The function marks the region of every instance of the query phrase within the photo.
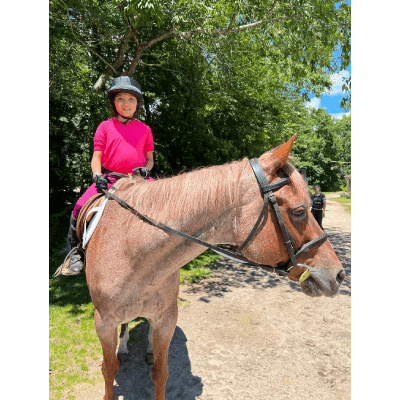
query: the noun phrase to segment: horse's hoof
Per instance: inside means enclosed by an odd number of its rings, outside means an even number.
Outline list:
[[[145,358],[145,362],[150,365],[153,365],[154,363],[154,357],[153,353],[147,353]]]
[[[129,354],[117,353],[117,358],[122,362],[124,362],[128,360],[129,356]]]

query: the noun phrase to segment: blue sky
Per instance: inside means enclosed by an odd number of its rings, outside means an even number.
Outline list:
[[[342,92],[343,78],[348,78],[351,74],[351,62],[346,70],[331,75],[332,84],[332,90],[323,94],[320,98],[312,97],[310,96],[311,101],[305,103],[307,108],[323,108],[326,112],[330,114],[336,118],[342,118],[344,114],[350,114],[351,110],[349,112],[345,112],[345,110],[340,107],[340,101],[345,97],[347,93]],[[340,58],[341,52],[340,48],[334,52],[334,57],[337,62]],[[351,5],[351,1],[347,2]]]
[[[334,118],[342,118],[344,114],[348,114],[350,112],[345,112],[345,110],[340,107],[340,101],[345,97],[346,93],[342,92],[343,78],[348,78],[351,73],[351,63],[347,69],[337,73],[331,75],[332,84],[332,90],[323,94],[320,98],[312,97],[310,102],[306,102],[306,106],[310,108],[321,108],[325,109],[327,113],[331,114]]]

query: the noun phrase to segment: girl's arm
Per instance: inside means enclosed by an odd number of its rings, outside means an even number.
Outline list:
[[[150,171],[153,167],[154,166],[153,151],[149,152],[146,153],[147,163],[146,168]]]
[[[100,151],[94,151],[91,163],[91,166],[93,174],[100,174],[101,176],[101,160],[102,152]]]

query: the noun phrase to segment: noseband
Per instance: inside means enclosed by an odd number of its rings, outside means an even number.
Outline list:
[[[238,262],[260,267],[270,272],[274,272],[281,276],[285,276],[289,275],[289,269],[300,266],[304,267],[308,270],[312,270],[312,266],[296,263],[299,256],[308,251],[313,247],[322,244],[327,240],[327,236],[325,232],[317,238],[305,244],[299,249],[287,229],[281,215],[277,201],[274,195],[274,191],[279,189],[286,185],[290,182],[289,178],[283,178],[276,182],[270,184],[267,180],[259,162],[257,157],[249,161],[260,187],[263,198],[263,206],[259,216],[253,228],[245,240],[236,252],[229,251],[221,247],[213,245],[161,223],[158,223],[149,217],[141,213],[110,192],[103,190],[105,196],[118,202],[124,208],[130,211],[139,217],[152,225],[171,233],[178,235],[186,239],[204,246],[223,256],[234,260]],[[289,256],[289,261],[283,266],[274,267],[254,262],[248,259],[239,252],[246,246],[257,231],[267,211],[267,207],[270,200],[272,208],[278,221],[279,225]],[[120,176],[123,174],[115,174]],[[113,175],[114,173],[108,174]]]

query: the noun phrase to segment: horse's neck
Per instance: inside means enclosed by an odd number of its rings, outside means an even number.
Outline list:
[[[185,232],[191,231],[191,235],[213,244],[234,244],[237,230],[237,209],[232,205],[220,210],[212,212],[208,209],[198,210],[196,214],[192,215],[190,219],[181,226],[181,230]]]
[[[241,169],[240,163],[233,163],[220,166],[214,168],[218,168],[219,179],[213,179],[203,182],[203,188],[199,187],[193,193],[193,198],[201,198],[200,192],[205,190],[204,186],[209,185],[208,191],[208,197],[212,199],[217,199],[213,207],[212,202],[203,202],[199,199],[196,203],[196,207],[184,210],[180,210],[180,216],[179,221],[175,221],[174,226],[178,229],[209,242],[213,244],[234,244],[237,228],[238,218],[238,196],[234,193],[240,189],[237,186]],[[210,169],[210,176],[212,176],[212,166]],[[223,196],[223,201],[220,200]]]

